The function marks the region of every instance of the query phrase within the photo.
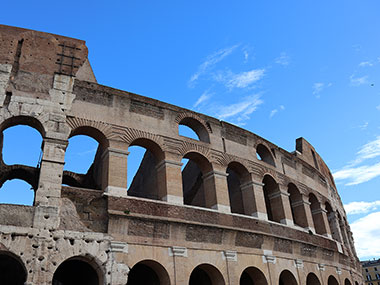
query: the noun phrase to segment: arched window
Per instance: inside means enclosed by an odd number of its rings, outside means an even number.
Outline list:
[[[339,234],[339,230],[337,227],[337,222],[336,220],[337,218],[331,206],[327,201],[325,204],[325,208],[327,212],[328,221],[332,237],[335,240],[341,242],[341,240]]]
[[[279,281],[279,285],[297,285],[297,282],[295,277],[294,276],[291,272],[287,270],[283,270],[280,275]]]
[[[209,161],[202,155],[198,153],[194,152],[188,152],[184,157],[184,159],[187,159],[187,164],[184,160],[182,161],[186,163],[183,167],[182,172],[182,180],[184,203],[185,205],[189,205],[202,207],[211,208],[216,200],[216,196],[215,189],[210,181],[213,178],[207,177],[212,171],[212,167]]]
[[[186,126],[189,128],[196,134],[200,141],[208,143],[210,142],[209,134],[208,131],[204,125],[200,122],[194,118],[190,117],[185,117],[179,122],[179,126],[181,125]],[[185,136],[188,136],[186,131],[184,132]],[[181,132],[178,133],[181,135]]]
[[[99,268],[95,267],[91,264],[84,258],[77,256],[69,259],[60,264],[56,270],[53,276],[52,285],[99,285],[103,284],[103,276]]]
[[[267,163],[273,166],[275,166],[275,163],[272,155],[268,148],[262,144],[258,144],[256,148],[256,152],[257,156],[258,159]]]
[[[157,182],[160,180],[158,176],[157,167],[164,158],[164,155],[159,145],[148,139],[141,138],[133,141],[128,149],[129,153],[128,158],[128,175],[127,173],[129,189],[128,190],[128,195],[131,196],[139,197],[157,200],[161,200],[163,195],[160,190],[161,185]],[[165,177],[161,178],[165,180]]]
[[[337,280],[334,276],[330,275],[328,279],[328,285],[339,285],[339,284]]]
[[[265,276],[262,271],[261,271],[257,268],[253,267],[249,267],[245,269],[241,275],[239,285],[266,285],[268,284],[266,279]]]
[[[281,223],[281,216],[283,216],[279,213],[282,211],[283,213],[283,209],[276,208],[275,206],[274,199],[278,199],[280,197],[276,197],[276,193],[280,192],[279,191],[279,187],[276,181],[269,175],[265,175],[263,181],[264,186],[263,186],[265,202],[268,219],[268,220],[277,222]],[[282,204],[280,204],[281,206],[282,208]]]
[[[338,211],[337,213],[338,222],[340,229],[341,234],[343,241],[344,244],[347,248],[348,246],[348,242],[346,233],[345,228],[345,227],[342,217]]]
[[[190,276],[189,285],[224,285],[225,283],[223,276],[217,268],[209,264],[201,264],[196,267],[192,272]]]
[[[152,260],[145,260],[140,262],[133,266],[128,275],[128,280],[127,285],[139,285],[143,284],[156,285],[170,285],[170,281],[168,273],[162,265]]]
[[[13,254],[8,252],[0,251],[0,284],[20,285],[24,285],[27,279],[27,272],[25,267],[21,260]]]
[[[228,165],[226,173],[228,174],[227,179],[228,189],[231,211],[233,213],[235,213],[251,215],[253,213],[250,213],[244,203],[253,203],[253,197],[248,201],[244,200],[249,197],[243,197],[242,184],[249,182],[249,173],[247,169],[241,164],[237,162],[232,162]]]
[[[0,126],[1,133],[0,135],[1,157],[0,163],[2,169],[0,177],[0,203],[7,203],[29,205],[33,205],[35,192],[38,186],[39,169],[39,165],[42,154],[42,142],[44,130],[40,122],[31,117],[20,116],[13,117],[3,122]]]
[[[323,234],[324,232],[324,227],[323,220],[320,215],[321,215],[321,209],[320,204],[318,200],[314,194],[310,193],[309,196],[310,207],[312,215],[314,226],[315,230],[317,234]]]
[[[344,282],[344,285],[351,285],[351,283],[347,277]]]
[[[291,182],[288,186],[288,192],[290,195],[289,197],[294,224],[304,228],[308,227],[305,209],[303,199],[301,194],[297,187],[292,183]]]
[[[309,273],[307,276],[306,285],[321,285],[321,284],[317,276],[313,273]]]
[[[189,127],[185,125],[179,125],[179,135],[182,136],[190,138],[196,140],[200,141],[200,139],[198,135],[194,130]]]

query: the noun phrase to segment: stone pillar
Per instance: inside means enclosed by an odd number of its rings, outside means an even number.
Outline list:
[[[175,270],[174,274],[175,278],[175,284],[178,284],[183,285],[188,284],[188,282],[186,274],[186,267],[188,254],[187,252],[187,248],[183,247],[174,246],[169,248],[169,256],[172,256]]]
[[[269,195],[269,199],[271,204],[272,213],[274,221],[277,221],[283,224],[288,225],[293,225],[294,223],[293,222],[291,210],[289,197],[290,195],[287,191],[287,187],[285,186],[279,185],[279,190]]]
[[[105,149],[102,155],[102,162],[103,166],[102,177],[102,189],[110,195],[123,197],[127,197],[127,167],[128,147],[125,143],[119,142],[114,142],[110,141],[110,146]]]
[[[333,239],[341,243],[342,243],[342,238],[339,227],[339,224],[336,213],[335,212],[331,212],[328,216],[329,226],[330,224],[330,229],[332,236]]]
[[[158,194],[160,200],[166,201],[172,204],[183,205],[182,175],[181,171],[182,163],[172,160],[162,160],[156,167],[157,172]]]
[[[205,202],[207,208],[217,209],[218,211],[226,213],[231,213],[228,193],[227,174],[221,171],[213,170],[203,175],[202,179],[204,184]]]
[[[242,198],[245,214],[253,216],[262,219],[267,220],[268,218],[266,211],[264,193],[263,189],[264,183],[254,181],[252,176],[252,180],[248,182],[241,185]]]
[[[329,227],[327,226],[328,222],[327,215],[327,211],[323,209],[321,207],[317,209],[311,211],[313,218],[315,229],[318,234],[324,235],[331,238],[331,233]]]
[[[39,182],[35,197],[35,206],[36,206],[33,225],[34,227],[39,228],[53,229],[59,227],[59,213],[61,192],[65,150],[67,146],[67,141],[55,138],[44,137],[43,146],[43,156],[41,161]]]
[[[222,258],[226,261],[227,271],[228,276],[227,277],[226,283],[230,285],[239,285],[239,282],[240,276],[237,276],[237,256],[237,252],[235,251],[231,251],[227,250],[222,252]]]

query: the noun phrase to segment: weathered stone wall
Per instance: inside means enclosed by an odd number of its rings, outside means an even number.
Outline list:
[[[24,179],[33,186],[35,193],[34,206],[0,205],[0,256],[11,256],[25,271],[26,284],[51,284],[64,264],[73,261],[90,265],[100,284],[120,285],[139,277],[139,272],[154,272],[161,284],[189,284],[190,278],[209,278],[212,284],[244,284],[242,280],[254,279],[256,284],[330,284],[334,277],[339,284],[362,284],[361,272],[344,210],[329,169],[313,147],[303,137],[297,140],[295,152],[290,153],[251,132],[207,116],[152,99],[97,84],[87,57],[85,42],[75,39],[0,25],[0,131],[19,124],[29,125],[39,131],[43,138],[41,163],[37,168],[0,163],[0,183],[16,178]],[[99,146],[94,163],[85,175],[63,171],[65,153],[69,138],[75,135],[87,135],[98,141]],[[148,150],[129,192],[127,186],[128,147],[134,145],[143,147]],[[190,127],[197,133],[199,140],[180,136],[178,130],[180,124]],[[182,158],[190,159],[189,163],[181,174]],[[195,272],[203,272],[203,277],[194,277]]]

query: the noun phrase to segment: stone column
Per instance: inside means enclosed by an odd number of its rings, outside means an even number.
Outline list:
[[[35,206],[36,206],[33,225],[34,227],[39,228],[53,229],[59,226],[59,213],[61,192],[65,150],[67,146],[67,141],[51,137],[45,137],[43,144],[43,156],[41,161],[39,182],[35,197]]]
[[[332,238],[341,243],[342,241],[342,237],[340,232],[339,225],[336,213],[335,212],[331,212],[330,214],[329,212],[328,219],[330,227],[331,235],[332,233]]]
[[[103,166],[102,177],[102,189],[110,195],[123,197],[127,197],[127,167],[128,147],[125,143],[121,142],[110,141],[110,146],[105,149],[102,155],[102,162]]]
[[[301,194],[301,200],[299,201],[294,202],[291,206],[293,207],[294,214],[295,216],[304,217],[303,219],[300,219],[300,226],[311,231],[315,233],[314,225],[312,215],[310,209],[310,202],[308,201],[308,197]]]
[[[327,215],[327,211],[323,209],[321,207],[317,209],[311,211],[313,218],[315,229],[318,234],[324,235],[331,238],[331,233],[329,229],[329,227],[327,227],[328,222]]]
[[[273,218],[274,220],[286,225],[291,225],[295,224],[293,222],[291,210],[289,197],[290,195],[287,191],[287,187],[285,186],[279,185],[279,190],[269,195],[269,200],[270,200]]]
[[[157,172],[158,194],[160,200],[166,201],[172,204],[183,205],[182,175],[181,171],[182,163],[174,160],[162,160],[156,167]]]
[[[186,274],[186,267],[188,254],[187,249],[188,248],[176,246],[173,246],[169,248],[169,256],[172,256],[175,270],[174,274],[175,278],[175,284],[183,285],[188,284],[188,282]]]
[[[228,193],[227,174],[221,171],[213,170],[203,175],[202,179],[204,184],[205,202],[207,208],[217,209],[218,211],[226,213],[231,213]]]
[[[266,211],[264,194],[263,189],[264,183],[254,181],[254,179],[251,175],[251,181],[248,182],[241,185],[242,198],[245,214],[250,215],[256,217],[260,219],[267,220],[268,218]]]
[[[240,276],[237,276],[236,269],[238,260],[237,253],[236,251],[231,251],[227,250],[222,252],[222,257],[226,262],[227,269],[227,273],[228,275],[226,279],[227,279],[229,285],[239,285],[239,282]]]

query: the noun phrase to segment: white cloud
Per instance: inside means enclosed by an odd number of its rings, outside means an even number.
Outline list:
[[[378,157],[380,157],[380,136],[377,136],[374,140],[369,142],[362,146],[356,154],[356,158],[347,165],[340,170],[336,171],[333,175],[336,180],[350,180],[346,185],[354,185],[366,182],[379,176],[380,176],[380,162],[374,164],[370,164],[359,166],[358,165],[364,162],[364,161]]]
[[[286,54],[288,53],[282,52],[279,57],[275,59],[275,63],[286,66],[289,65],[290,61],[290,57]]]
[[[375,257],[380,255],[380,222],[379,224],[380,216],[380,212],[375,212],[366,216],[351,223],[351,229],[353,233],[355,242],[355,247],[359,258],[362,259]]]
[[[276,114],[280,111],[278,110],[285,110],[285,107],[282,105],[280,105],[278,109],[273,109],[270,113],[269,117],[271,118]]]
[[[367,128],[369,124],[369,122],[364,122],[363,124],[358,127],[363,130],[367,129]]]
[[[368,76],[356,77],[353,75],[350,76],[350,81],[351,85],[355,86],[359,86],[365,84],[369,83],[368,82]]]
[[[364,201],[356,202],[352,202],[348,204],[345,204],[344,207],[346,211],[347,215],[362,214],[370,212],[375,210],[380,207],[380,200],[376,201],[370,202],[362,202]]]
[[[214,75],[214,80],[215,80],[224,84],[227,88],[231,89],[236,88],[245,88],[262,79],[265,74],[265,69],[254,69],[249,71],[238,73],[236,74],[230,71],[222,72],[220,72]]]
[[[367,165],[355,167],[350,167],[339,170],[334,173],[333,174],[335,180],[348,180],[350,181],[344,185],[350,186],[348,185],[355,185],[366,182],[380,176],[380,162],[373,165]]]
[[[213,93],[209,93],[209,92],[207,89],[206,91],[201,94],[203,95],[201,95],[193,106],[195,108],[201,104],[205,102],[212,97]]]
[[[234,118],[239,122],[249,119],[251,114],[264,102],[260,99],[260,95],[252,95],[247,97],[246,97],[240,102],[225,106],[225,105],[217,107],[215,111],[217,117],[222,120]]]
[[[319,95],[324,89],[332,86],[332,83],[330,83],[326,84],[321,82],[316,82],[318,83],[314,83],[312,87],[313,91],[313,95],[316,95],[317,98],[320,98],[320,95]]]
[[[361,67],[374,66],[372,65],[374,64],[369,61],[363,61],[365,62],[360,62],[359,65]]]
[[[239,45],[234,45],[234,46],[222,49],[218,51],[207,57],[205,61],[199,66],[197,72],[190,77],[189,84],[190,86],[194,84],[198,79],[201,75],[203,75],[209,70],[216,64],[232,53]]]

